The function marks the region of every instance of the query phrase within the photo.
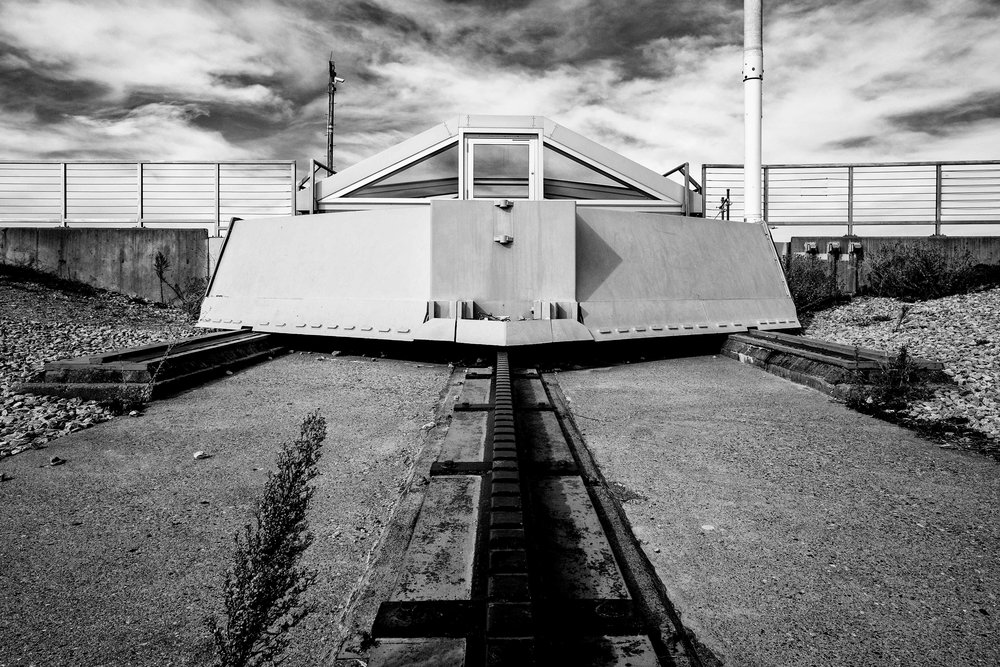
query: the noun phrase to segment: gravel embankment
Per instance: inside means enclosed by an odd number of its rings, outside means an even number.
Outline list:
[[[924,421],[955,420],[993,440],[1000,440],[1000,287],[985,291],[910,304],[891,298],[862,297],[842,306],[817,314],[805,331],[806,335],[835,342],[886,351],[895,354],[904,344],[913,356],[943,362],[947,373],[956,384],[937,388],[929,399],[915,403],[908,411],[909,416]],[[905,315],[899,323],[901,312],[906,306]]]
[[[36,283],[15,281],[0,274],[0,458],[19,453],[65,435],[111,419],[114,415],[94,402],[17,393],[17,386],[42,369],[45,362],[169,340],[197,334],[182,312],[133,300],[123,295],[106,292],[87,294],[66,292]]]

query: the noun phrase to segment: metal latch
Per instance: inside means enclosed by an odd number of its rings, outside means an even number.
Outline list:
[[[503,234],[494,236],[493,241],[500,244],[505,246],[510,245],[513,241],[513,236],[506,234]]]

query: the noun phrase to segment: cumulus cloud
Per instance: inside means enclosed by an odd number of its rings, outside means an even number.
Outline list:
[[[31,113],[21,112],[0,116],[0,136],[4,136],[4,159],[41,160],[49,159],[68,160],[92,160],[109,159],[132,160],[225,160],[259,158],[246,149],[231,145],[219,132],[201,130],[192,126],[192,119],[202,113],[197,107],[185,105],[150,104],[130,110],[124,114],[110,114],[105,117],[68,115],[55,122],[40,124]]]
[[[345,166],[460,113],[544,114],[654,169],[666,170],[682,162],[742,162],[742,4],[736,0],[641,0],[625,10],[608,0],[507,0],[503,2],[436,0],[391,3],[384,0],[260,0],[256,2],[189,0],[165,4],[102,0],[7,0],[0,9],[0,156],[9,157],[34,151],[59,157],[123,154],[145,159],[254,157],[307,159],[325,155],[326,59],[332,50],[345,83],[337,96],[337,165]],[[989,0],[950,0],[933,4],[889,0],[769,1],[765,21],[764,162],[994,158],[1000,135],[994,65],[1000,58],[1000,42],[993,34],[1000,10]]]

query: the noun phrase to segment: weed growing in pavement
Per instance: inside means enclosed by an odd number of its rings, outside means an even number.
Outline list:
[[[926,383],[920,375],[918,366],[914,363],[906,347],[902,345],[897,356],[887,363],[880,364],[880,368],[866,378],[856,369],[846,401],[849,407],[858,411],[873,414],[897,413],[909,407],[912,402],[926,396],[928,390]],[[855,348],[855,363],[859,357]]]
[[[157,251],[154,260],[154,271],[160,282],[160,303],[166,303],[164,285],[172,291],[179,302],[180,307],[192,322],[198,318],[202,302],[204,299],[208,281],[203,278],[188,278],[183,287],[177,282],[172,283],[165,277],[171,266],[169,259],[161,252]]]
[[[315,573],[301,566],[299,559],[314,539],[307,525],[306,512],[314,490],[308,483],[316,476],[321,445],[326,435],[326,421],[315,411],[302,422],[299,439],[284,446],[277,459],[278,471],[269,475],[262,497],[253,514],[253,519],[234,535],[233,563],[226,573],[223,592],[225,615],[221,623],[213,617],[206,619],[214,638],[218,662],[223,667],[240,667],[268,664],[283,652],[288,643],[287,631],[301,620],[310,609],[302,601],[303,594],[315,578]]]
[[[157,378],[168,362],[171,353],[178,341],[174,340],[168,343],[162,357],[147,382],[143,384],[123,382],[115,386],[98,404],[113,415],[118,416],[135,411],[142,411],[153,398]]]

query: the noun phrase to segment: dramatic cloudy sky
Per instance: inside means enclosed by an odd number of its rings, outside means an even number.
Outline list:
[[[0,0],[0,159],[299,159],[325,156],[326,60],[332,50],[345,83],[338,96],[336,166],[342,167],[459,113],[542,114],[658,170],[684,162],[742,162],[742,1],[733,0],[205,0],[143,2],[135,0]],[[1000,1],[990,0],[766,0],[764,162],[994,159],[1000,157]]]

